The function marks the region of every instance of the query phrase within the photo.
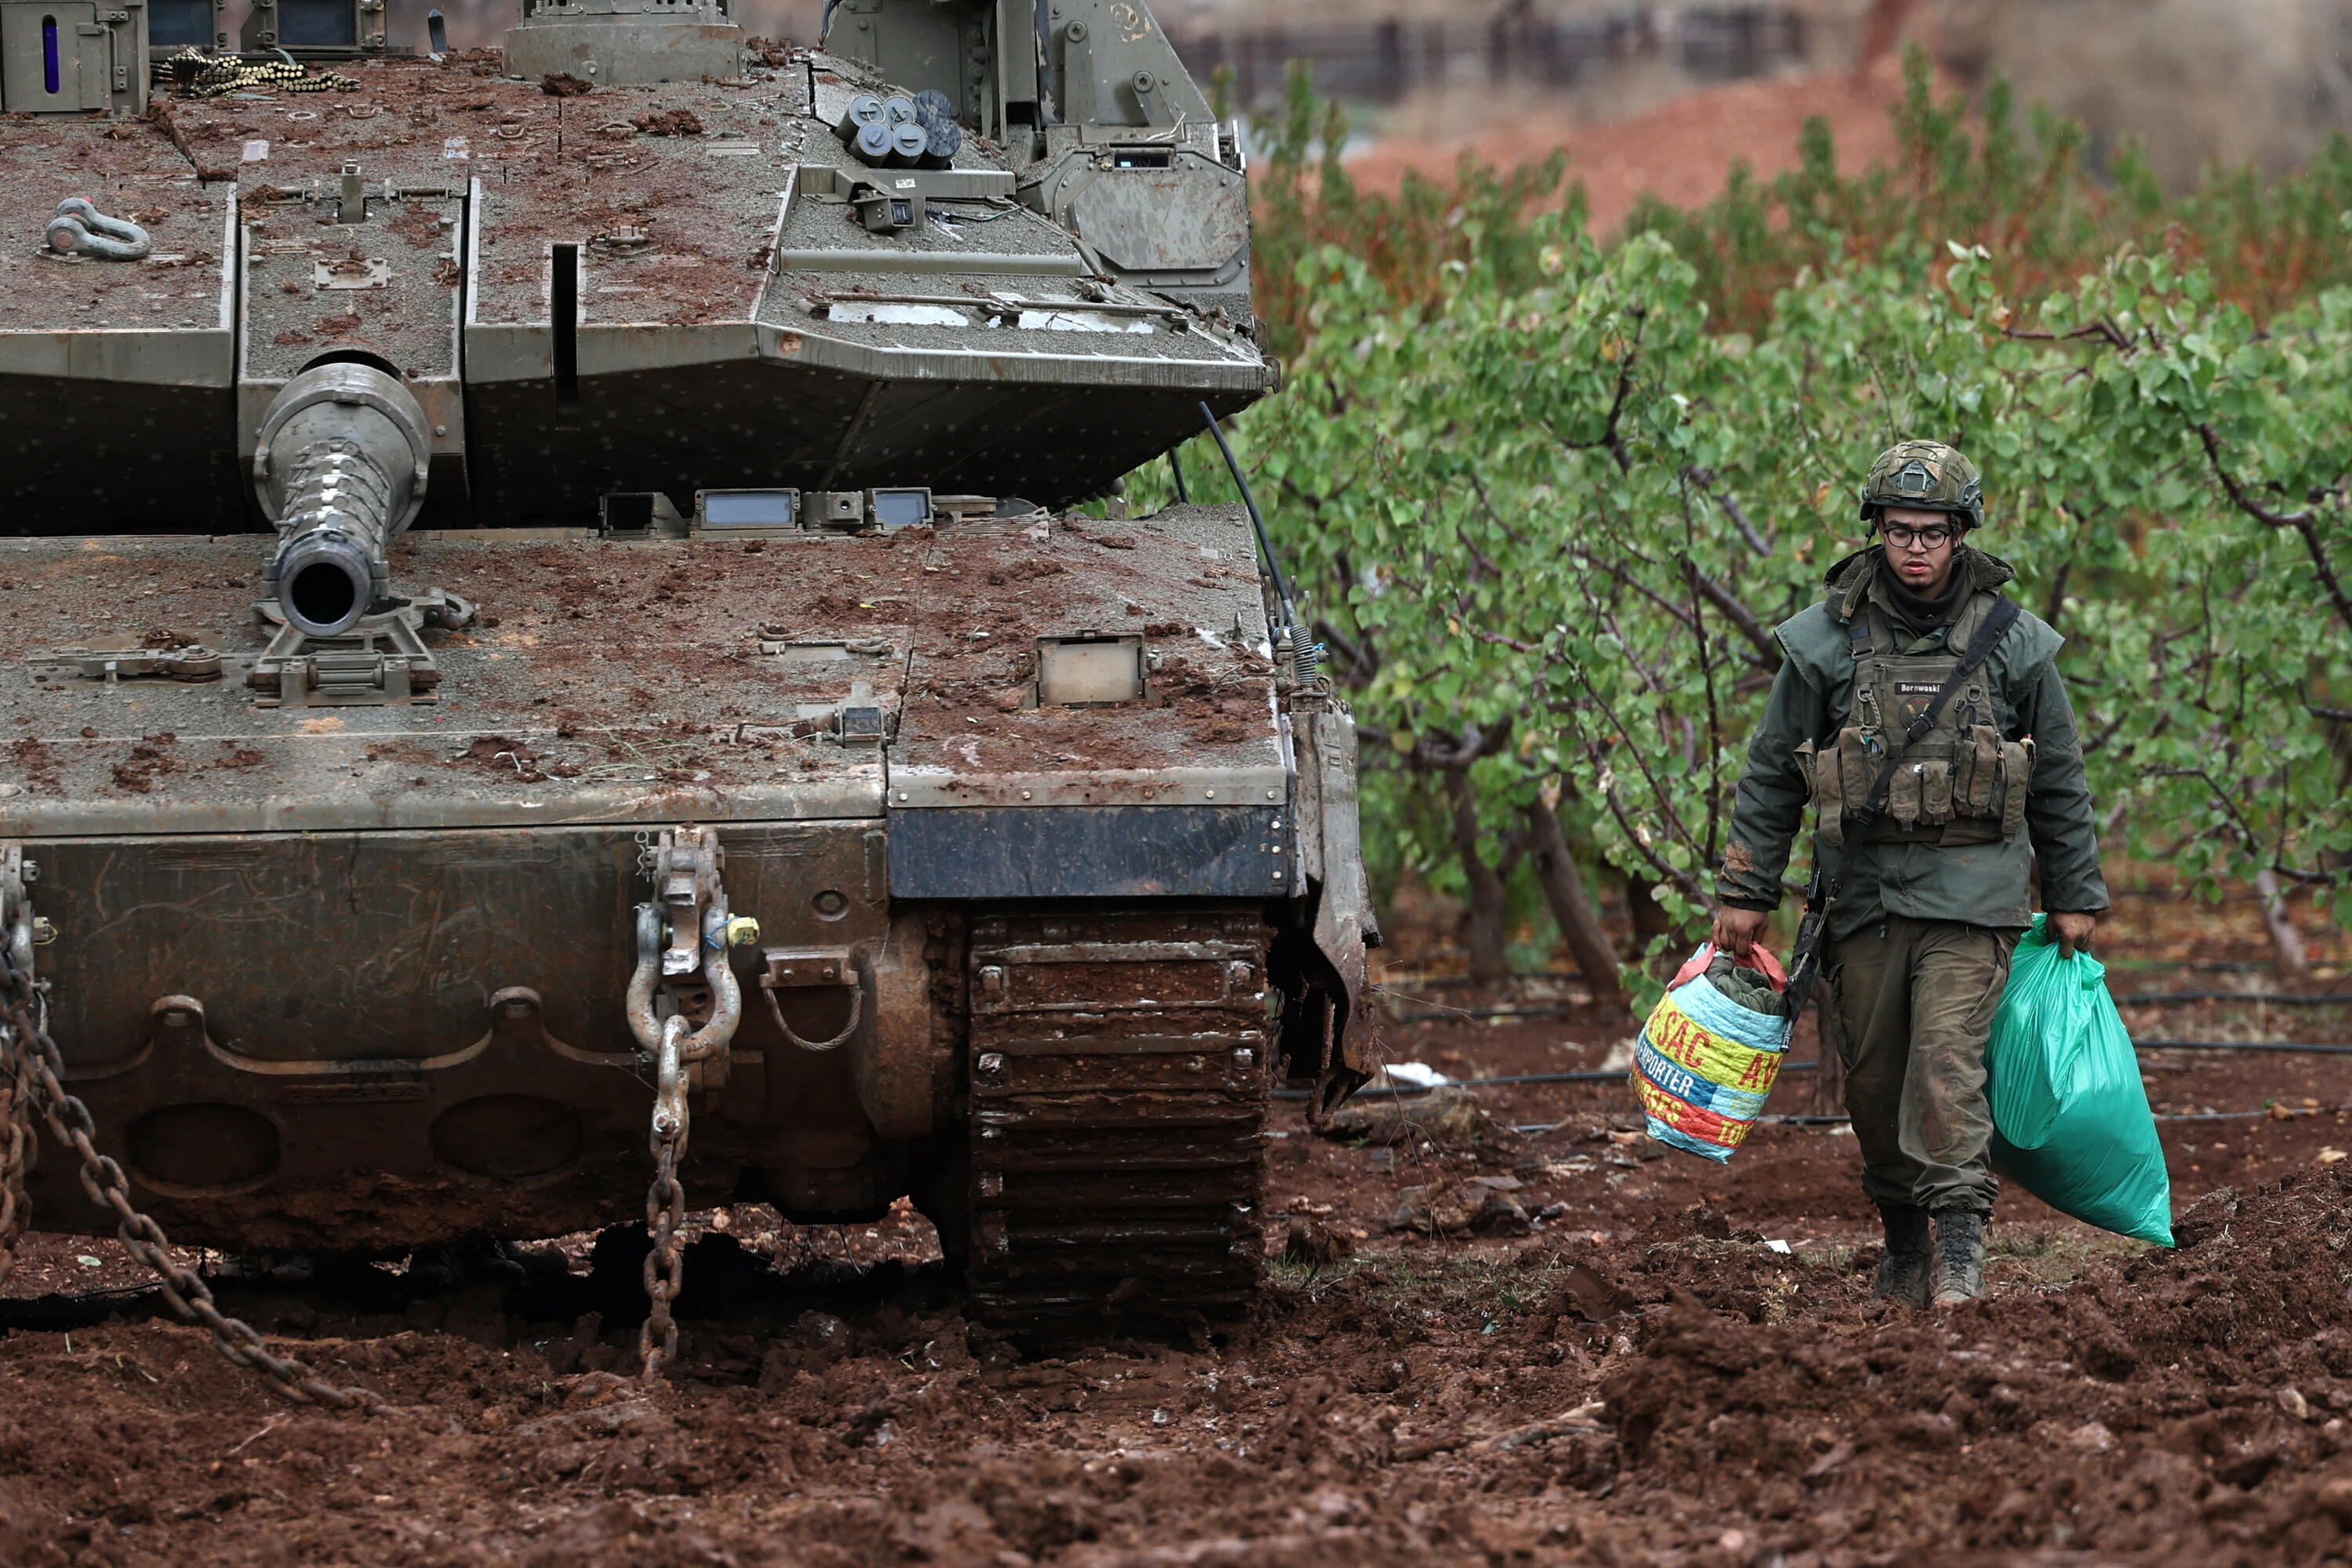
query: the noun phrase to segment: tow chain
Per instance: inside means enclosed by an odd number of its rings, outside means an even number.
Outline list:
[[[741,994],[729,958],[730,949],[758,942],[757,921],[730,915],[721,878],[723,858],[715,831],[688,826],[663,832],[656,842],[643,841],[642,868],[655,884],[656,897],[635,910],[636,963],[625,998],[628,1023],[656,1073],[649,1144],[656,1166],[646,1205],[652,1245],[643,1265],[648,1312],[638,1339],[645,1381],[655,1382],[677,1352],[679,1336],[672,1309],[682,1286],[686,1194],[678,1172],[688,1149],[692,1090],[719,1089],[726,1081],[731,1042],[741,1017]],[[692,990],[708,990],[708,1020],[698,1028],[688,1015]]]
[[[250,1325],[220,1310],[205,1280],[171,1257],[171,1241],[153,1219],[133,1206],[121,1164],[95,1148],[95,1123],[86,1105],[65,1089],[63,1057],[47,1030],[47,984],[35,980],[32,960],[34,920],[23,886],[34,874],[16,847],[0,847],[0,1078],[11,1088],[10,1126],[5,1135],[8,1196],[0,1197],[0,1224],[21,1226],[27,1210],[14,1184],[30,1151],[21,1117],[37,1109],[54,1137],[79,1157],[81,1184],[92,1201],[114,1212],[125,1247],[157,1277],[164,1300],[183,1321],[207,1328],[225,1358],[257,1374],[276,1391],[293,1401],[343,1409],[389,1410],[389,1402],[367,1388],[333,1384],[300,1360],[276,1354]]]
[[[656,1169],[646,1200],[647,1221],[653,1242],[644,1262],[644,1279],[649,1311],[640,1331],[639,1347],[646,1380],[658,1378],[662,1365],[676,1356],[679,1336],[671,1308],[682,1287],[685,1193],[677,1173],[687,1148],[690,1115],[679,1048],[691,1025],[684,1016],[674,1016],[666,1020],[657,1056],[657,1089],[649,1141]]]
[[[758,922],[727,913],[716,834],[688,827],[665,834],[647,858],[661,900],[638,907],[638,965],[627,997],[630,1023],[653,1058],[657,1082],[649,1142],[656,1167],[646,1206],[652,1242],[643,1268],[649,1310],[638,1341],[646,1381],[656,1380],[679,1347],[673,1307],[682,1286],[685,1194],[679,1173],[690,1131],[690,1090],[722,1085],[742,1002],[728,950],[758,941]],[[133,1206],[121,1164],[95,1148],[96,1122],[85,1104],[65,1089],[63,1057],[47,1030],[47,984],[34,978],[33,918],[24,886],[34,875],[16,847],[0,847],[0,1282],[11,1268],[6,1250],[27,1217],[22,1179],[31,1153],[29,1118],[37,1110],[56,1138],[79,1157],[81,1183],[91,1200],[115,1214],[122,1244],[158,1279],[165,1301],[183,1321],[207,1328],[224,1357],[253,1372],[288,1399],[337,1408],[390,1409],[383,1397],[364,1387],[331,1384],[299,1359],[278,1355],[250,1325],[220,1310],[207,1283],[171,1257],[171,1241],[154,1220]],[[697,962],[709,991],[709,1020],[698,1030],[682,1009],[656,1020],[656,984],[692,978]]]
[[[26,1226],[30,1211],[24,1185],[34,1143],[29,1077],[24,1068],[24,1053],[16,1050],[5,1037],[0,1037],[0,1288],[5,1288],[14,1271],[14,1242]]]

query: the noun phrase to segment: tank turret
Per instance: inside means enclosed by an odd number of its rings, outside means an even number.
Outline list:
[[[504,37],[504,63],[509,71],[534,81],[561,72],[596,86],[635,86],[739,77],[743,68],[745,34],[730,16],[728,0],[523,0],[521,19]]]

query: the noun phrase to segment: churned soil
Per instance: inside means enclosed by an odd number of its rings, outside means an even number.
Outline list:
[[[222,1301],[336,1378],[367,1383],[400,1408],[352,1417],[289,1406],[166,1317],[112,1242],[30,1238],[0,1319],[0,1562],[46,1563],[719,1564],[1462,1563],[2314,1562],[2347,1554],[2352,1508],[2352,1180],[2323,1150],[2351,1139],[2334,1112],[2167,1126],[2184,1244],[2171,1254],[2107,1238],[2012,1195],[1996,1223],[1990,1300],[1926,1315],[1870,1300],[1873,1247],[1843,1134],[1769,1125],[1726,1168],[1656,1152],[1636,1137],[1622,1086],[1569,1084],[1482,1091],[1475,1114],[1326,1140],[1285,1102],[1269,1183],[1270,1288],[1250,1321],[1185,1342],[1117,1334],[1079,1345],[1011,1342],[966,1320],[922,1220],[794,1230],[751,1205],[698,1215],[681,1365],[657,1388],[635,1381],[635,1303],[625,1272],[593,1268],[589,1237],[492,1254],[244,1275],[210,1255]],[[1392,1025],[1390,1047],[1465,1073],[1570,1069],[1604,1058],[1626,1025],[1575,1013],[1539,1020]],[[2195,1067],[2196,1097],[2254,1106],[2278,1085],[2254,1063]],[[2327,1103],[2352,1099],[2352,1071],[2326,1064],[2291,1078]],[[1806,1110],[1801,1074],[1774,1108]]]
[[[635,1255],[613,1234],[372,1262],[186,1258],[278,1348],[384,1395],[390,1414],[347,1416],[289,1405],[173,1321],[115,1242],[29,1237],[0,1310],[0,1561],[14,1564],[735,1565],[1570,1563],[1742,1568],[1924,1563],[2261,1564],[2352,1561],[2352,1131],[2346,1058],[2182,1050],[2147,1058],[2151,1097],[2164,1121],[2180,1247],[2166,1252],[2097,1233],[2011,1192],[1993,1226],[1989,1300],[1923,1313],[1871,1299],[1876,1234],[1855,1182],[1853,1138],[1832,1124],[1769,1123],[1723,1167],[1647,1145],[1622,1083],[1548,1082],[1366,1100],[1346,1136],[1318,1135],[1292,1100],[1276,1103],[1267,1191],[1268,1287],[1249,1319],[1172,1340],[1107,1330],[1085,1343],[1010,1341],[967,1318],[928,1224],[903,1205],[875,1226],[790,1227],[756,1205],[694,1215],[680,1362],[658,1386],[637,1382]],[[1576,1005],[1572,983],[1498,998],[1391,967],[1383,1052],[1465,1079],[1594,1069],[1622,1052],[1632,1021]],[[2113,924],[2117,991],[2242,987],[2248,970],[2182,968],[2189,930],[2205,963],[2253,964],[2263,950],[2250,912],[2131,896]],[[2134,1007],[2134,1028],[2171,1037],[2344,1039],[2343,1011]],[[1792,1072],[1773,1100],[1775,1115],[1815,1112],[1819,1071]]]

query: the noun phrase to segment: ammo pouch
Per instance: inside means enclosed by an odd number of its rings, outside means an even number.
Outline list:
[[[1932,727],[1906,750],[1891,778],[1884,810],[1864,841],[1968,845],[2014,840],[2021,831],[2034,755],[2032,742],[2002,739],[1985,670],[1980,667],[1969,673]],[[1832,849],[1845,846],[1849,816],[1861,813],[1889,751],[1960,664],[1957,651],[1902,655],[1878,605],[1866,605],[1853,622],[1854,679],[1848,725],[1824,748],[1809,742],[1799,748],[1799,760],[1810,782],[1822,844]],[[1979,593],[1955,624],[1946,642],[1951,649],[1965,648],[1997,597]]]

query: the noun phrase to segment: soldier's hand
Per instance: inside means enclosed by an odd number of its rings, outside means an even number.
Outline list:
[[[1737,962],[1745,962],[1757,941],[1764,931],[1769,918],[1769,913],[1721,905],[1717,907],[1713,918],[1711,942],[1718,951],[1728,953]]]
[[[2048,923],[2056,933],[2063,958],[2071,960],[2078,951],[2088,952],[2093,944],[2098,918],[2094,914],[2075,912],[2051,913]]]

